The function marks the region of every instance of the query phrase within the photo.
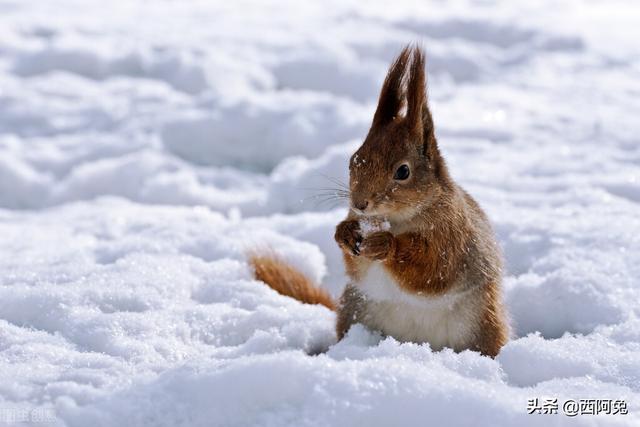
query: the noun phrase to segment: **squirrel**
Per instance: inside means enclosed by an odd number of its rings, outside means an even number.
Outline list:
[[[353,324],[357,323],[403,342],[428,343],[434,352],[447,347],[455,351],[474,350],[494,358],[508,339],[509,327],[501,293],[502,260],[500,251],[487,216],[475,200],[453,180],[438,147],[431,113],[427,102],[424,52],[418,46],[406,46],[391,65],[382,87],[371,127],[363,143],[350,159],[349,168],[350,209],[345,220],[336,226],[335,239],[342,251],[349,282],[337,302],[325,291],[274,254],[254,254],[249,257],[257,278],[281,293],[309,304],[321,304],[337,312],[336,332],[338,340],[342,339]]]

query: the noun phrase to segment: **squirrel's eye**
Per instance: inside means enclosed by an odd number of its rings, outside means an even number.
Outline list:
[[[404,164],[403,163],[396,171],[394,175],[394,179],[397,180],[405,180],[409,178],[410,174],[410,170],[408,165]]]

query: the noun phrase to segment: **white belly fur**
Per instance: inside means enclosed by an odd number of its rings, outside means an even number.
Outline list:
[[[479,288],[463,291],[452,290],[443,296],[435,297],[420,296],[403,291],[380,263],[373,262],[357,286],[367,299],[366,315],[363,320],[366,326],[402,341],[422,343],[428,342],[433,350],[439,350],[445,347],[461,350],[471,346],[476,335],[479,322],[481,296]]]

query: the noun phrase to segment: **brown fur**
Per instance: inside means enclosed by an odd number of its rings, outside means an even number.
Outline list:
[[[267,284],[274,290],[283,295],[288,296],[308,304],[320,304],[332,310],[336,309],[334,301],[331,297],[325,290],[314,285],[311,280],[286,262],[275,255],[271,254],[252,254],[249,258],[250,265],[254,268],[255,278]]]
[[[500,253],[487,217],[474,199],[453,181],[438,148],[432,117],[427,104],[423,53],[418,47],[405,47],[391,66],[383,85],[371,128],[364,142],[352,157],[349,165],[351,209],[346,219],[336,227],[335,239],[343,251],[346,271],[351,280],[344,290],[337,309],[337,335],[340,340],[353,323],[373,324],[385,331],[385,320],[379,316],[390,308],[369,300],[360,286],[374,266],[382,265],[385,272],[406,295],[415,297],[418,306],[428,310],[430,301],[449,296],[456,299],[460,312],[449,312],[441,307],[434,308],[434,316],[444,314],[461,331],[460,336],[450,338],[455,350],[473,349],[494,357],[508,339],[508,325],[500,291],[502,263]],[[318,289],[280,261],[272,261],[269,257],[253,265],[268,264],[269,269],[256,269],[257,277],[282,293],[313,304]],[[438,335],[446,328],[428,332],[430,328],[438,327],[437,323],[424,325],[425,334],[421,335],[413,330],[403,334],[397,327],[405,320],[392,309],[390,316],[397,322],[387,329],[399,339],[405,336],[433,336],[437,342],[449,342]],[[364,218],[382,217],[390,223],[390,229],[363,236],[359,221]],[[396,173],[404,164],[411,172],[407,179],[397,178]]]
[[[366,306],[366,302],[363,295],[352,285],[347,285],[344,290],[339,302],[337,313],[336,326],[336,331],[338,340],[341,340],[348,331],[352,324],[357,323],[362,323],[365,314],[364,309]]]
[[[481,320],[480,334],[477,338],[477,342],[473,349],[479,351],[484,354],[494,357],[498,354],[501,348],[508,340],[508,329],[505,323],[505,314],[504,309],[500,301],[499,288],[498,284],[492,282],[486,285],[483,312]]]

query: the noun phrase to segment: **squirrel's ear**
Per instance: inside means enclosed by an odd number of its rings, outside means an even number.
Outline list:
[[[406,121],[412,127],[422,136],[423,148],[423,153],[428,156],[435,148],[437,151],[432,116],[428,106],[426,90],[425,63],[425,57],[422,49],[416,46],[412,49],[411,62],[407,86],[407,110]]]
[[[426,100],[425,74],[424,67],[424,54],[420,48],[416,46],[412,50],[411,64],[408,77],[407,90],[407,109],[406,120],[409,125],[417,129],[422,127],[423,110],[427,109]]]
[[[404,82],[403,82],[410,54],[410,48],[408,46],[403,49],[390,68],[388,72],[382,87],[376,111],[374,115],[372,126],[381,126],[387,124],[395,118],[403,107],[405,97]]]

